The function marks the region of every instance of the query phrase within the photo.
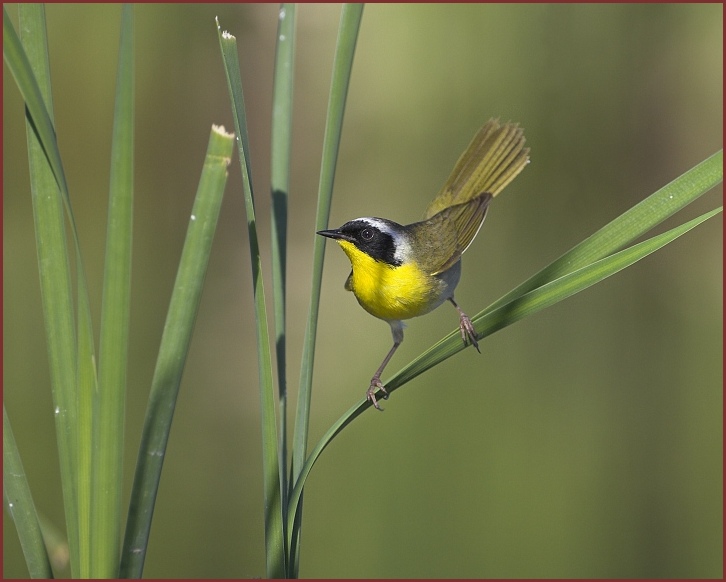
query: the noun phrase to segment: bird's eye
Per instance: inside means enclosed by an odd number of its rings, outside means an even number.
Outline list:
[[[374,233],[373,229],[369,228],[366,228],[361,231],[361,238],[365,241],[370,241],[374,238]]]

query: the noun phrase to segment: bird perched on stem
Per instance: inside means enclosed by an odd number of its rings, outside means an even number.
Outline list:
[[[379,390],[386,399],[388,394],[380,379],[382,372],[403,340],[403,320],[429,313],[447,300],[457,309],[462,339],[465,344],[471,344],[479,351],[477,333],[470,319],[454,300],[454,292],[461,275],[461,257],[481,228],[491,200],[522,171],[529,161],[529,149],[524,147],[525,141],[523,130],[515,123],[502,124],[492,118],[479,130],[459,159],[445,184],[426,209],[422,221],[404,225],[383,218],[365,217],[347,222],[338,229],[318,231],[320,235],[336,240],[351,261],[352,270],[345,283],[345,289],[353,292],[360,305],[372,315],[389,323],[393,338],[393,345],[372,378],[366,396],[376,409],[382,410],[375,396]]]

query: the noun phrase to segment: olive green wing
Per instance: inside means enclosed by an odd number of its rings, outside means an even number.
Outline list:
[[[429,219],[447,207],[468,202],[472,198],[487,191],[494,197],[519,174],[529,161],[529,149],[524,147],[525,141],[523,131],[517,124],[507,123],[501,125],[497,120],[491,119],[479,130],[457,162],[445,185],[429,205],[424,214],[424,219]]]
[[[476,236],[484,221],[492,195],[488,193],[478,195],[467,202],[448,207],[427,220],[408,226],[415,241],[417,252],[417,259],[423,270],[431,275],[436,275],[447,270],[457,262]]]

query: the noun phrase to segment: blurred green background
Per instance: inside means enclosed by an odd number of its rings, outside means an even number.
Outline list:
[[[629,270],[483,341],[481,356],[469,348],[394,394],[382,415],[371,410],[345,430],[323,455],[306,486],[301,567],[302,577],[722,577],[722,235],[719,216]],[[634,204],[721,148],[723,140],[723,5],[434,5],[368,5],[364,11],[347,108],[330,225],[372,214],[406,223],[417,220],[478,127],[491,116],[524,126],[533,162],[496,202],[478,239],[468,251],[457,300],[471,316]],[[148,392],[181,247],[212,122],[233,126],[214,20],[238,37],[264,260],[269,265],[269,135],[277,5],[137,5],[136,10],[136,193],[125,491],[128,498]],[[163,472],[145,571],[145,577],[264,577],[260,426],[251,284],[239,164],[233,163]],[[22,101],[5,67],[3,105],[3,273],[4,397],[38,509],[60,527],[63,518],[29,190]],[[49,5],[47,11],[56,124],[81,239],[98,326],[120,10],[116,5]],[[289,375],[294,395],[309,293],[316,192],[339,5],[301,5],[298,12],[289,265]],[[342,287],[350,267],[344,254],[330,244],[325,271],[311,419],[311,447],[333,421],[363,396],[370,377],[391,344],[388,326],[365,313]],[[457,326],[455,310],[446,307],[408,324],[406,340],[389,367],[390,374]],[[13,524],[4,514],[4,577],[27,577]],[[721,204],[721,186],[658,229],[665,229]]]

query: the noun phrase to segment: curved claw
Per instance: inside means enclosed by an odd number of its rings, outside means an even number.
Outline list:
[[[481,353],[478,343],[478,338],[471,319],[465,314],[461,312],[460,319],[460,327],[462,338],[465,344],[470,343],[474,346],[479,353]]]
[[[465,345],[471,343],[476,348],[479,353],[481,353],[478,344],[478,338],[475,329],[471,320],[457,304],[453,297],[449,297],[448,299],[456,309],[460,316],[460,328],[462,339]]]
[[[377,410],[382,411],[384,410],[379,405],[375,395],[376,391],[380,390],[383,394],[383,399],[388,399],[388,392],[380,381],[380,379],[374,377],[371,381],[370,387],[368,389],[366,393],[366,397],[368,401],[371,401],[373,405]]]

